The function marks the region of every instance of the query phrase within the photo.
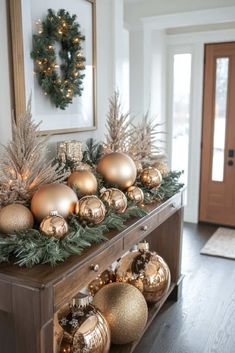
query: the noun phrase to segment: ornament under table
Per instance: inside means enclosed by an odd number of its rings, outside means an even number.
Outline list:
[[[180,291],[181,279],[181,254],[182,236],[184,193],[183,190],[161,204],[148,206],[149,214],[140,219],[132,219],[127,222],[127,228],[120,232],[114,231],[107,233],[108,241],[91,247],[79,256],[72,256],[65,262],[60,264],[53,268],[48,265],[38,265],[30,269],[22,268],[8,264],[0,264],[0,331],[1,353],[55,353],[54,320],[56,313],[67,303],[83,288],[93,280],[113,262],[117,260],[136,244],[144,239],[149,242],[151,250],[156,252],[164,258],[168,265],[171,273],[171,285],[165,296],[156,304],[149,305],[147,328],[165,302],[169,298],[177,300]],[[133,343],[122,346],[111,346],[110,353],[119,352],[128,353],[133,352],[138,342]]]

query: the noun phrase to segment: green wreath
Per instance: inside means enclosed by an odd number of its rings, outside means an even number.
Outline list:
[[[45,94],[49,96],[53,104],[63,110],[72,102],[74,96],[82,96],[83,86],[83,79],[85,76],[82,72],[85,68],[85,58],[82,54],[82,50],[81,43],[86,39],[79,30],[80,26],[76,21],[76,15],[71,16],[68,12],[62,9],[56,13],[49,8],[47,16],[38,29],[38,34],[33,35],[33,48],[31,55],[35,63],[35,71],[39,84],[42,88]],[[56,61],[55,42],[61,43],[61,49],[59,55],[63,63],[59,66]],[[61,75],[57,71],[58,67],[61,71]]]

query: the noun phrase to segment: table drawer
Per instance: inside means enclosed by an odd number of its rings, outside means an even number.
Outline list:
[[[110,246],[89,260],[76,270],[69,274],[62,280],[54,285],[54,303],[55,311],[57,311],[61,305],[69,301],[83,288],[91,281],[95,279],[99,274],[110,266],[112,262],[120,258],[123,254],[123,239],[120,239],[114,243]],[[94,272],[94,266],[98,267]]]
[[[176,194],[171,200],[161,211],[160,209],[159,216],[159,225],[162,223],[179,209],[181,208],[182,204],[181,194]]]
[[[141,224],[130,230],[126,236],[125,234],[124,241],[124,250],[127,251],[133,246],[142,240],[149,234],[154,230],[159,223],[159,219],[158,214],[154,214],[149,216],[146,220],[141,222]]]

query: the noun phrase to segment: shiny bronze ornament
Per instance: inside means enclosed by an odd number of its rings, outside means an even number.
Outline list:
[[[28,208],[20,204],[12,204],[4,207],[0,210],[0,232],[8,234],[10,234],[16,231],[22,231],[33,228],[34,223],[34,219],[32,214]]]
[[[169,268],[165,261],[160,256],[153,252],[150,252],[148,243],[140,243],[138,247],[139,249],[138,251],[134,251],[129,253],[122,258],[119,263],[116,270],[116,275],[117,281],[126,282],[128,283],[137,279],[141,280],[143,284],[143,294],[145,298],[148,302],[158,302],[166,294],[169,289],[171,277]]]
[[[140,175],[140,179],[142,184],[146,187],[150,189],[155,188],[159,188],[161,184],[162,180],[162,178],[161,174],[157,169],[150,167],[146,168],[145,168]]]
[[[118,152],[114,152],[104,156],[100,161],[97,166],[97,170],[104,178],[108,182],[116,185],[122,189],[125,189],[134,184],[137,174],[136,166],[133,160],[126,154]]]
[[[142,190],[139,187],[135,186],[130,186],[127,190],[127,197],[136,204],[138,204],[143,203],[144,199],[144,194]]]
[[[110,207],[118,213],[123,213],[126,211],[127,205],[127,199],[125,195],[121,190],[114,188],[110,188],[101,193],[101,197],[102,201],[106,202],[109,206]]]
[[[111,332],[111,341],[115,344],[125,344],[138,339],[141,335],[147,322],[148,312],[146,301],[140,291],[132,285],[125,283],[112,283],[105,286],[98,291],[94,297],[93,303],[103,314],[110,326]]]
[[[107,269],[99,275],[96,279],[89,283],[88,288],[91,295],[93,296],[104,286],[110,283],[112,283],[116,281],[116,277],[114,271]]]
[[[51,211],[57,210],[58,214],[66,219],[70,213],[74,213],[76,204],[78,200],[76,193],[70,188],[64,184],[56,183],[52,184],[47,184],[41,187],[34,195],[31,202],[31,210],[38,221],[40,222],[49,215]]]
[[[169,168],[166,161],[162,160],[157,160],[152,163],[152,167],[155,168],[160,171],[160,172],[162,176],[162,177],[166,177],[169,173]]]
[[[91,196],[85,196],[80,199],[77,203],[76,207],[75,212],[80,218],[82,220],[84,220],[90,223],[97,224],[101,223],[104,219],[105,217],[106,211],[105,207],[103,203],[98,197],[94,195],[89,195]]]
[[[98,186],[96,178],[92,172],[85,170],[79,170],[81,171],[76,171],[72,173],[69,177],[67,182],[69,187],[76,189],[81,196],[95,194],[97,190],[97,186]]]
[[[56,238],[61,238],[65,236],[68,231],[68,225],[64,218],[63,217],[59,215],[57,211],[51,211],[49,215],[45,218],[43,220],[40,225],[40,231],[46,235],[51,237],[52,236]]]
[[[79,295],[75,298],[69,314],[60,319],[60,324],[65,331],[61,346],[60,352],[63,353],[62,348],[71,349],[71,353],[108,353],[110,346],[110,331],[108,323],[102,314],[94,306],[89,303],[89,298],[86,294],[79,293]]]

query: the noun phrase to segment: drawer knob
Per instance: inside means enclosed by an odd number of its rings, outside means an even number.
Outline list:
[[[145,226],[142,226],[141,230],[146,231],[148,230],[148,226],[147,225],[143,225]]]
[[[98,264],[93,264],[90,266],[90,270],[96,272],[98,272],[100,267],[99,266]]]
[[[174,210],[176,208],[176,204],[173,203],[171,206]]]

